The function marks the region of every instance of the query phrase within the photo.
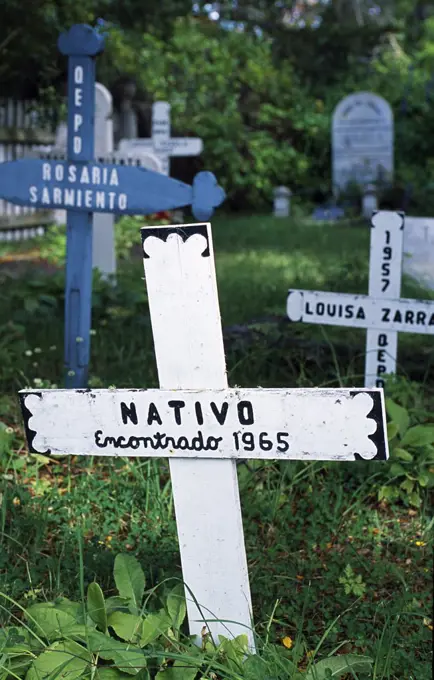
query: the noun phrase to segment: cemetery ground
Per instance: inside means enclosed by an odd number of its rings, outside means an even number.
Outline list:
[[[431,336],[404,334],[399,335],[398,378],[387,385],[391,461],[383,463],[253,462],[238,465],[247,555],[259,644],[270,661],[268,677],[285,677],[277,659],[290,659],[301,669],[333,652],[366,654],[375,660],[369,678],[430,678],[431,621],[432,491],[434,484],[434,352]],[[135,554],[145,571],[149,610],[159,610],[159,599],[181,574],[167,460],[79,458],[27,455],[16,393],[20,388],[61,386],[63,346],[64,236],[56,229],[46,237],[29,242],[0,245],[0,474],[0,591],[10,599],[0,598],[0,623],[11,625],[30,604],[62,595],[80,601],[88,584],[95,579],[107,594],[114,595],[113,562],[118,553]],[[230,387],[337,387],[363,384],[365,331],[290,323],[284,315],[288,287],[352,293],[367,293],[369,230],[364,223],[319,224],[304,220],[220,216],[212,221],[221,311]],[[126,218],[117,226],[118,286],[113,288],[97,278],[94,285],[91,387],[158,387],[139,245],[141,220]],[[405,278],[401,297],[432,299],[434,295]],[[430,424],[422,441],[417,424]],[[232,669],[221,677],[244,677]],[[355,669],[347,677],[368,677]],[[35,260],[28,266],[28,251]]]

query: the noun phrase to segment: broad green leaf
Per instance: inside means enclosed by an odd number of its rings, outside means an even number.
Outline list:
[[[334,678],[339,678],[353,671],[356,673],[369,672],[371,669],[373,661],[370,657],[350,654],[348,655],[336,656],[321,660],[313,665],[308,671],[305,676],[305,680],[326,680],[328,676]],[[328,668],[331,673],[326,672]]]
[[[417,479],[418,482],[421,487],[426,487],[430,479],[428,473],[421,472],[418,476]]]
[[[171,622],[171,627],[175,630],[179,630],[186,616],[186,607],[184,591],[184,587],[182,583],[179,583],[172,589],[167,598],[166,606]]]
[[[129,599],[132,605],[134,613],[138,613],[141,603],[145,586],[145,578],[144,573],[138,561],[134,556],[125,554],[120,554],[115,557],[114,572],[114,578],[120,596]]]
[[[157,673],[155,680],[194,680],[198,672],[199,668],[197,667],[191,666],[185,662],[177,660],[174,665],[164,670]]]
[[[75,680],[88,671],[92,658],[89,651],[74,641],[59,641],[54,643],[48,648],[33,662],[26,675],[26,680],[42,680],[53,674],[53,679],[58,680]]]
[[[141,635],[143,623],[142,617],[133,615],[133,614],[117,611],[111,613],[108,619],[107,623],[115,632],[118,637],[125,641],[135,641],[139,639]]]
[[[242,634],[233,639],[228,639],[221,635],[218,636],[220,644],[219,643],[219,648],[224,654],[227,660],[234,670],[240,669],[248,649],[248,638],[246,634]]]
[[[408,493],[411,493],[414,487],[414,481],[410,479],[406,479],[400,484],[400,488],[401,488]]]
[[[389,500],[393,500],[398,496],[398,492],[396,488],[392,486],[388,485],[385,485],[380,488],[378,495],[378,497],[380,501],[384,499]]]
[[[434,425],[417,425],[408,429],[401,443],[403,447],[423,447],[429,445],[434,444]]]
[[[404,467],[399,463],[394,462],[390,467],[390,473],[393,477],[397,476],[401,476],[406,474],[406,471]]]
[[[95,673],[94,680],[127,680],[130,676],[126,673],[122,672],[116,668],[110,667],[98,667]]]
[[[401,437],[404,435],[409,426],[410,422],[410,417],[408,411],[403,407],[398,404],[390,398],[386,398],[386,407],[387,413],[393,422],[398,426],[398,430]]]
[[[405,461],[410,462],[413,460],[413,455],[409,452],[401,448],[397,448],[399,447],[393,449],[392,455],[392,459],[397,458]]]
[[[128,612],[129,610],[128,606],[130,601],[129,598],[124,598],[117,596],[113,596],[105,599],[105,603],[107,615],[108,615],[114,611],[123,611]]]
[[[398,425],[395,423],[388,423],[387,426],[387,433],[388,441],[392,441],[397,434],[399,430]]]
[[[2,649],[4,644],[11,645],[19,644],[28,642],[30,637],[30,633],[24,628],[15,626],[8,626],[10,627],[0,628],[0,652]]]
[[[8,645],[2,646],[2,643],[0,643],[0,652],[6,654],[10,657],[25,656],[35,656],[33,651],[28,644],[22,644]]]
[[[97,654],[103,659],[109,661],[113,661],[117,669],[129,675],[137,675],[139,671],[146,667],[146,657],[141,649],[130,644],[118,641],[96,630],[89,631],[89,648],[92,653]]]
[[[147,615],[143,621],[140,642],[140,646],[143,647],[157,639],[162,634],[168,630],[172,624],[168,615],[164,610],[160,610],[160,612]]]
[[[72,601],[65,597],[60,597],[55,600],[54,603],[55,608],[59,610],[64,611],[69,614],[75,618],[77,623],[84,623],[83,618],[83,608],[81,603],[76,602]]]
[[[105,633],[107,630],[107,615],[103,593],[99,585],[94,582],[89,585],[87,592],[87,605],[88,613],[91,618],[96,624],[101,631]]]
[[[30,606],[26,611],[26,616],[31,626],[39,636],[44,636],[49,640],[53,639],[63,632],[76,625],[76,621],[75,617],[66,612],[56,608],[53,603],[40,603]]]
[[[415,507],[419,507],[421,503],[421,499],[419,494],[415,491],[413,491],[409,496],[409,502]]]

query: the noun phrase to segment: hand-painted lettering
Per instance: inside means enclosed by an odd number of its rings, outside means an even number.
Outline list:
[[[305,306],[305,315],[311,315],[324,316],[333,318],[336,317],[337,319],[341,318],[350,319],[354,318],[361,319],[365,319],[366,317],[364,308],[360,304],[357,308],[352,304],[341,304],[316,302],[313,311],[308,300]]]
[[[382,308],[382,319],[380,319],[384,322],[388,322],[391,320],[389,319],[390,313],[390,309],[388,308]]]
[[[202,432],[198,431],[196,436],[189,439],[184,436],[178,438],[172,437],[160,432],[155,433],[151,436],[130,436],[127,441],[124,436],[104,436],[103,430],[97,430],[94,435],[95,444],[99,448],[107,448],[107,446],[111,446],[116,449],[138,449],[141,445],[144,449],[163,450],[169,449],[169,456],[171,450],[208,451],[216,451],[223,438],[210,436],[205,438]]]
[[[210,405],[211,410],[213,413],[217,421],[220,425],[224,425],[227,415],[229,407],[228,403],[226,402],[223,403],[220,411],[214,402],[211,402]]]
[[[181,416],[181,409],[185,407],[185,401],[177,400],[173,400],[168,402],[168,406],[174,410],[174,414],[175,422],[177,425],[181,425],[182,421]]]
[[[195,402],[195,412],[197,423],[202,426],[204,422],[202,408],[200,402]]]
[[[256,439],[255,436],[252,432],[247,431],[242,433],[238,432],[234,432],[232,434],[236,451],[245,450],[243,451],[253,452],[256,448],[265,451],[270,451],[274,446],[278,452],[287,452],[290,447],[287,439],[290,435],[285,432],[278,432],[276,435],[276,442],[271,438],[267,432],[260,432]]]
[[[241,425],[250,425],[254,424],[254,416],[252,404],[250,401],[240,401],[237,405],[238,414],[238,418]]]
[[[156,423],[161,426],[162,424],[162,420],[156,407],[154,403],[151,402],[149,406],[148,411],[147,423],[150,427],[154,422],[158,422]]]
[[[129,419],[134,425],[138,425],[138,418],[135,403],[131,402],[129,407],[123,402],[121,402],[121,409],[122,423],[127,424]]]

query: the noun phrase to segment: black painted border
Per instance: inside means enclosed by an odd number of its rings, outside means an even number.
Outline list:
[[[382,393],[378,391],[372,391],[368,389],[361,389],[357,390],[351,390],[350,394],[353,398],[359,394],[364,393],[368,394],[373,400],[373,405],[371,410],[366,417],[374,420],[377,426],[376,430],[373,434],[368,436],[372,441],[376,447],[377,451],[376,455],[371,460],[379,460],[384,461],[388,459],[387,454],[387,432],[384,427],[382,403]],[[359,453],[355,453],[355,460],[367,461],[367,459],[362,457]]]
[[[50,455],[52,450],[48,449],[44,452],[39,451],[34,448],[33,443],[35,437],[38,431],[30,429],[29,422],[30,418],[34,416],[26,405],[25,401],[28,396],[36,396],[41,399],[43,396],[41,392],[33,392],[27,391],[24,393],[19,393],[19,397],[20,403],[24,424],[25,431],[29,452],[44,455]]]
[[[169,235],[175,234],[181,237],[184,243],[193,235],[199,234],[205,237],[207,245],[202,254],[202,257],[210,257],[210,248],[207,224],[190,225],[184,225],[177,227],[172,227],[168,228],[163,226],[159,226],[151,228],[145,227],[141,229],[141,233],[143,253],[144,259],[149,259],[150,255],[144,250],[144,240],[150,236],[153,236],[165,242],[166,242]]]
[[[404,230],[405,216],[405,212],[403,211],[393,211],[391,212],[396,212],[401,218],[401,223],[400,230]],[[377,210],[372,212],[371,221],[370,225],[371,229],[375,228],[372,222],[372,218],[377,214],[383,211]]]

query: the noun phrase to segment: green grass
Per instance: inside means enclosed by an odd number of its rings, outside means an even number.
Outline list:
[[[323,654],[342,644],[342,650],[365,652],[377,659],[376,678],[428,678],[430,651],[430,561],[432,517],[427,493],[420,508],[377,501],[378,488],[389,480],[390,464],[267,463],[238,466],[255,620],[262,635],[276,606],[270,633],[273,640],[302,633],[308,649],[313,649],[337,616],[341,618],[325,637]],[[170,483],[166,461],[65,458],[57,461],[26,455],[15,393],[24,386],[61,384],[63,328],[63,275],[32,272],[14,279],[0,264],[0,394],[0,419],[16,432],[0,441],[0,589],[22,602],[62,594],[78,597],[80,591],[77,528],[85,536],[83,565],[85,583],[95,577],[108,592],[112,587],[113,556],[120,551],[133,551],[140,559],[150,584],[170,575],[181,575]],[[360,293],[367,293],[369,228],[357,223],[326,225],[265,217],[221,217],[212,221],[220,302],[230,385],[248,386],[363,385],[365,331],[290,323],[285,318],[286,291],[289,287]],[[116,290],[95,280],[91,373],[92,386],[156,387],[157,380],[142,264],[137,254],[133,260],[122,261]],[[434,421],[434,355],[432,338],[402,333],[399,338],[399,373],[418,383],[416,418]],[[363,594],[346,593],[343,582],[348,564],[364,585]],[[60,262],[59,236],[52,236],[43,243],[44,255]],[[412,281],[403,280],[402,296],[434,299]],[[395,399],[410,389],[398,383],[389,387]],[[14,249],[24,251],[28,246],[21,244]]]

